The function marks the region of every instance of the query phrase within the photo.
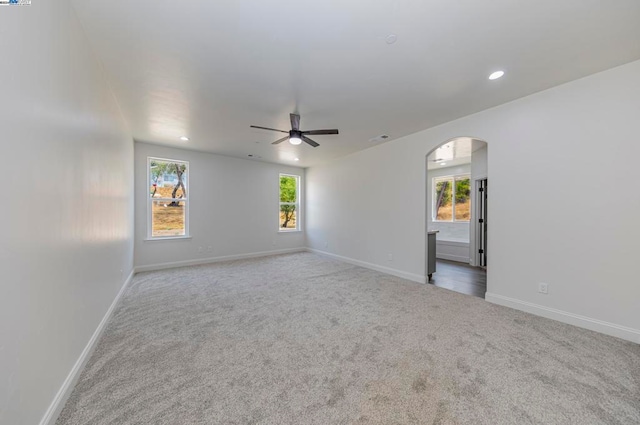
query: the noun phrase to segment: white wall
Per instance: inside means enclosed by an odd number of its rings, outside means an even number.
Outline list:
[[[442,142],[458,136],[472,136],[488,142],[488,165],[491,175],[489,246],[488,299],[620,336],[640,342],[640,287],[635,263],[638,253],[640,196],[628,190],[628,186],[612,184],[610,180],[595,178],[602,175],[616,176],[619,181],[636,182],[640,127],[640,61],[637,61],[351,155],[307,170],[307,239],[310,247],[380,267],[384,266],[400,272],[424,277],[425,271],[425,155]],[[549,295],[537,293],[538,282],[549,283]],[[624,208],[607,200],[624,200]],[[394,252],[393,261],[387,261],[387,252]]]
[[[135,249],[135,263],[138,270],[154,269],[161,265],[181,265],[192,264],[222,257],[304,248],[305,244],[304,232],[278,232],[279,190],[279,172],[300,175],[302,188],[304,189],[304,169],[216,155],[143,143],[135,143],[136,226]],[[149,189],[147,185],[147,160],[148,156],[189,161],[190,239],[147,241],[147,205]],[[302,225],[304,227],[304,190],[301,191]],[[206,252],[210,245],[213,252]],[[198,247],[203,247],[203,252],[199,252]]]
[[[58,0],[54,2],[34,1],[32,6],[3,6],[0,15],[0,147],[2,154],[2,204],[0,220],[3,225],[0,251],[0,424],[31,425],[39,423],[83,351],[132,269],[133,243],[133,145],[111,92],[105,82],[100,65],[94,58],[68,0]]]
[[[479,258],[478,254],[477,237],[477,225],[478,187],[475,181],[488,178],[488,165],[487,161],[488,153],[488,147],[485,142],[474,140],[473,144],[482,144],[482,147],[472,152],[471,174],[472,188],[472,207],[470,224],[469,229],[469,264],[475,266],[478,262]],[[487,259],[489,254],[487,250]]]
[[[474,141],[473,143],[483,144],[484,146],[472,152],[471,175],[472,180],[482,179],[488,177],[488,167],[487,163],[488,151],[488,147],[486,143],[478,141]]]

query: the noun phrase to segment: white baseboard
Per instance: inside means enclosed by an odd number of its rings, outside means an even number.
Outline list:
[[[485,300],[492,303],[516,309],[554,320],[620,338],[629,341],[640,344],[640,330],[635,329],[603,321],[559,310],[527,302],[487,292],[485,295]]]
[[[449,254],[441,253],[437,253],[435,258],[441,259],[469,264],[470,264],[470,261],[468,257]]]
[[[127,278],[87,344],[57,393],[49,407],[40,421],[40,425],[53,425],[56,421],[80,376],[81,373],[96,347],[97,343],[102,335],[111,316],[121,298],[134,276],[136,270],[132,270]]]
[[[306,250],[303,246],[299,248],[285,249],[250,253],[244,254],[232,255],[180,261],[137,266],[135,268],[135,273],[160,270],[172,268],[206,264],[227,261],[242,259],[254,258],[275,255],[298,252],[302,252]]]
[[[398,277],[420,283],[426,283],[426,276],[406,272],[399,270],[362,261],[315,249],[310,248],[306,248],[307,251],[337,259],[344,262],[370,269]]]

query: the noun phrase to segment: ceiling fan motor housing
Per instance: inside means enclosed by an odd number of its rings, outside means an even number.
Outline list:
[[[294,138],[301,139],[302,137],[302,132],[299,130],[290,130],[289,135],[290,133],[290,138]]]

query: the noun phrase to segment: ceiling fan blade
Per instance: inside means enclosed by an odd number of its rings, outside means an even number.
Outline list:
[[[291,137],[288,136],[286,136],[273,142],[270,144],[278,144],[287,140]]]
[[[253,128],[262,129],[267,130],[280,132],[285,133],[290,133],[287,131],[276,129],[264,127],[251,125],[250,127]]]
[[[326,135],[339,134],[339,133],[338,129],[326,129],[324,130],[317,130],[303,131],[302,134],[315,135]]]
[[[318,143],[309,138],[304,135],[301,136],[301,137],[303,141],[315,148],[316,147],[320,146],[319,145]]]
[[[293,130],[299,130],[300,120],[300,115],[294,114],[290,114],[291,126]]]

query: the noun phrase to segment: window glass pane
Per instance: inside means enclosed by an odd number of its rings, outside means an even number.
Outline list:
[[[434,195],[435,199],[434,206],[434,215],[436,220],[445,221],[452,221],[453,216],[452,213],[453,209],[452,200],[452,189],[453,179],[438,179],[436,181]]]
[[[297,202],[297,178],[294,176],[288,176],[280,175],[280,202],[289,202],[293,203]]]
[[[455,180],[455,221],[470,221],[471,201],[471,197],[470,178],[466,177],[457,177]]]
[[[151,215],[150,219],[151,237],[186,236],[187,219],[186,214],[188,198],[188,163],[176,160],[163,160],[149,157],[149,192],[151,207]]]
[[[150,162],[150,196],[156,198],[185,198],[187,195],[188,171],[185,163],[163,161],[152,159]]]
[[[154,200],[152,203],[152,237],[183,236],[186,234],[185,229],[185,201]]]
[[[298,198],[298,186],[299,178],[296,176],[280,175],[280,185],[279,189],[280,199],[279,224],[280,229],[286,229],[297,230]]]
[[[296,225],[297,213],[295,205],[280,205],[280,228],[287,229],[297,229]]]

